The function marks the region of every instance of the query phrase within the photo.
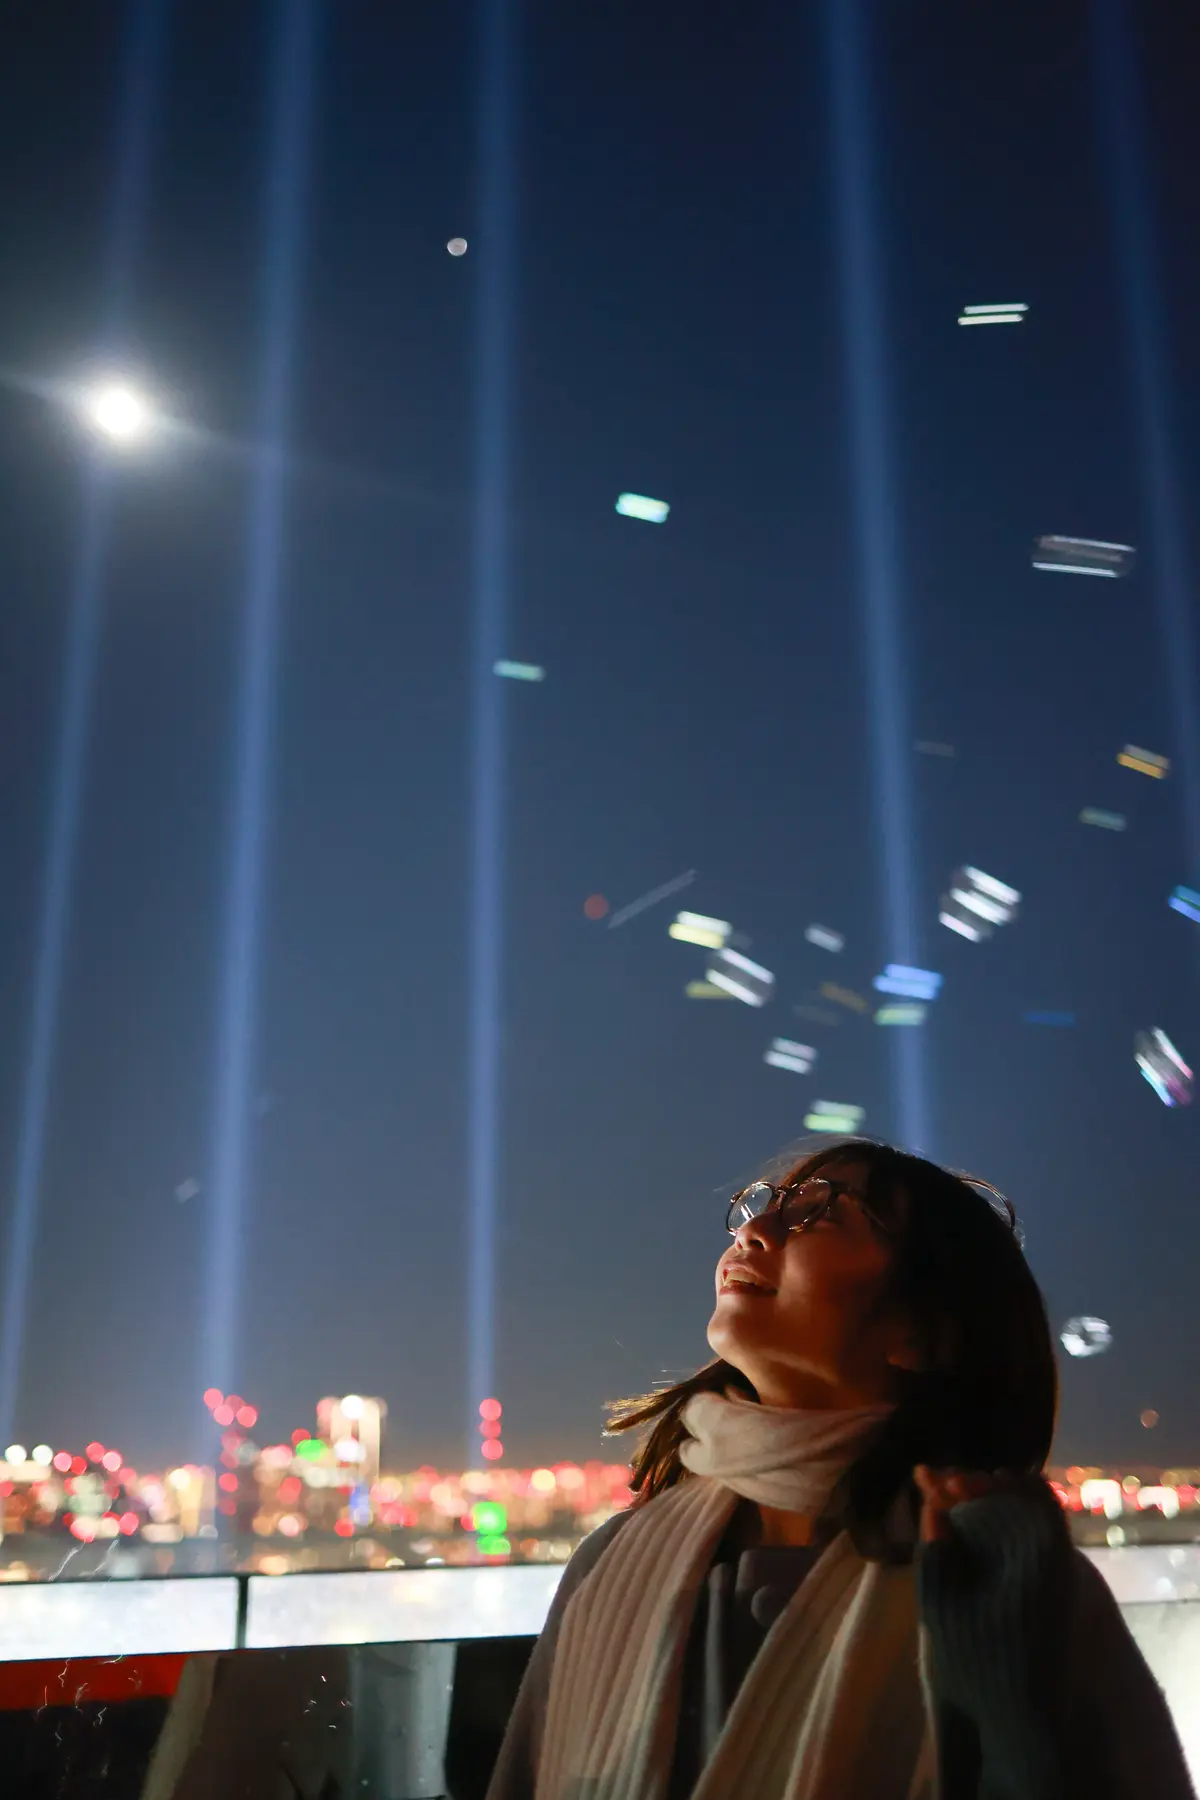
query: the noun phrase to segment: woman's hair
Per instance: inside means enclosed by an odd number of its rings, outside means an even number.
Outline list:
[[[849,1531],[860,1555],[890,1563],[909,1560],[911,1545],[889,1539],[885,1521],[897,1497],[906,1493],[914,1509],[919,1499],[910,1474],[916,1463],[1039,1474],[1049,1454],[1057,1416],[1058,1380],[1052,1335],[1042,1295],[1024,1259],[1013,1206],[988,1184],[871,1140],[844,1139],[790,1163],[775,1180],[794,1182],[837,1164],[866,1166],[865,1202],[887,1228],[896,1253],[875,1317],[898,1306],[911,1316],[928,1368],[921,1373],[897,1369],[898,1405],[836,1486],[828,1511]],[[755,1397],[747,1378],[718,1358],[688,1378],[639,1398],[611,1403],[608,1434],[650,1426],[633,1460],[634,1505],[640,1505],[681,1480],[682,1409],[695,1393],[733,1388]]]

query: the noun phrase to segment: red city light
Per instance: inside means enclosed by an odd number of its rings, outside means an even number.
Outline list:
[[[228,1497],[220,1499],[217,1504],[217,1509],[222,1515],[227,1517],[235,1515],[236,1511],[236,1502]]]
[[[294,1446],[309,1439],[310,1433],[301,1427],[292,1432],[290,1441]]]
[[[53,1456],[53,1467],[60,1472],[65,1473],[71,1470],[73,1460],[69,1452],[61,1451]]]
[[[89,1460],[99,1462],[104,1455],[105,1447],[97,1441],[93,1441],[86,1446],[86,1454]]]
[[[257,1409],[251,1405],[245,1404],[238,1409],[235,1416],[238,1424],[248,1430],[256,1424],[258,1417]]]
[[[241,1396],[235,1394],[231,1394],[226,1397],[226,1403],[235,1413],[245,1402]]]
[[[585,900],[583,910],[587,919],[595,921],[604,917],[609,912],[609,903],[603,895],[597,893],[590,896]]]
[[[123,1459],[120,1452],[115,1450],[107,1450],[100,1459],[102,1466],[111,1473],[115,1473],[121,1468]]]
[[[502,1404],[496,1399],[490,1398],[482,1401],[479,1406],[479,1412],[481,1419],[492,1421],[500,1419],[502,1415]]]
[[[238,1485],[237,1475],[227,1472],[221,1474],[218,1478],[218,1486],[226,1493],[236,1492]]]
[[[348,1537],[353,1535],[354,1527],[349,1519],[340,1518],[335,1522],[334,1529],[335,1533],[341,1537]]]
[[[131,1511],[127,1511],[121,1515],[118,1522],[120,1532],[125,1535],[131,1535],[137,1531],[139,1522],[137,1514]]]
[[[295,1476],[287,1476],[280,1483],[277,1491],[279,1500],[285,1504],[292,1504],[299,1500],[302,1494],[303,1484],[300,1478]]]
[[[503,1447],[499,1439],[491,1438],[481,1443],[481,1452],[485,1459],[492,1461],[499,1460],[503,1455]]]
[[[209,1387],[204,1392],[203,1397],[204,1403],[210,1410],[221,1404],[225,1398],[222,1391],[214,1387]]]
[[[222,1404],[213,1409],[213,1420],[223,1427],[232,1426],[234,1419],[234,1410],[227,1404]]]
[[[480,1429],[482,1435],[486,1438],[496,1438],[501,1435],[502,1429],[500,1421],[491,1419],[481,1422]]]
[[[85,1473],[87,1469],[87,1459],[82,1456],[75,1456],[71,1462],[71,1472],[76,1475],[81,1475]]]

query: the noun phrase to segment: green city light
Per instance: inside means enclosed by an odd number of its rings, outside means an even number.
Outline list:
[[[508,1519],[506,1508],[501,1503],[490,1501],[479,1501],[472,1508],[472,1525],[474,1530],[482,1535],[501,1534],[507,1529]]]

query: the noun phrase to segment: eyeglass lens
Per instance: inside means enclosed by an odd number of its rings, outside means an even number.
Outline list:
[[[802,1226],[829,1203],[833,1193],[831,1183],[815,1178],[784,1192],[781,1201],[779,1190],[765,1181],[755,1183],[734,1198],[730,1205],[727,1217],[727,1228],[733,1234],[744,1224],[768,1211],[779,1202],[783,1221],[790,1229]]]

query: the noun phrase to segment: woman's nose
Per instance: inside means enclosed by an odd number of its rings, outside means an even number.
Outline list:
[[[743,1251],[755,1248],[769,1249],[777,1246],[780,1236],[780,1219],[778,1209],[774,1208],[759,1214],[740,1225],[734,1235],[734,1241]]]

